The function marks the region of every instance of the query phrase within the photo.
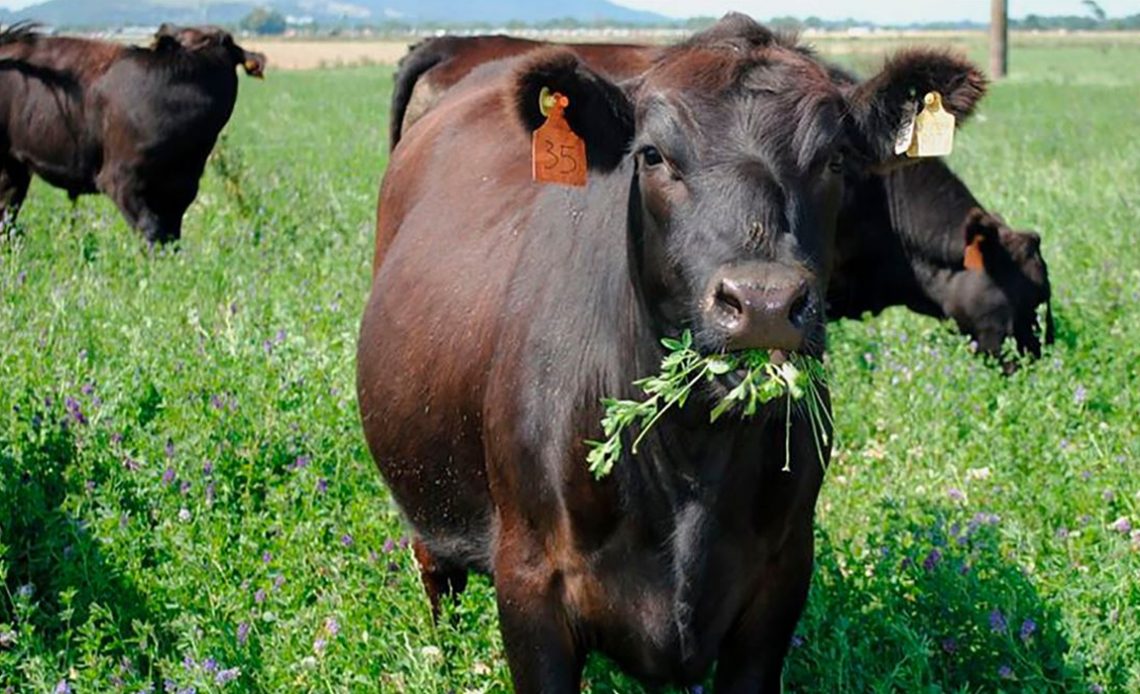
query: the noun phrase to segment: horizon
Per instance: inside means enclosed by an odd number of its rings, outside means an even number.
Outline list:
[[[796,13],[789,12],[779,3],[762,0],[609,0],[616,5],[626,8],[653,12],[670,19],[681,20],[694,17],[720,16],[729,11],[740,11],[760,20],[789,16],[802,20],[813,16],[826,21],[852,20],[882,25],[904,25],[949,22],[988,23],[990,3],[986,0],[967,0],[949,5],[914,3],[907,0],[865,0],[856,11],[845,0],[800,0],[796,5]],[[1022,19],[1031,14],[1042,16],[1088,16],[1092,13],[1082,0],[1012,0],[1009,4],[1009,18]],[[1140,11],[1134,0],[1102,0],[1098,3],[1109,18],[1123,17]],[[42,4],[47,0],[0,0],[0,9],[16,11]],[[203,5],[221,4],[227,0],[198,0]]]

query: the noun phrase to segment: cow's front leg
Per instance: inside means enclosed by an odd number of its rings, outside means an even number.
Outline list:
[[[812,571],[814,542],[810,518],[790,539],[785,550],[763,571],[759,589],[732,632],[726,638],[719,654],[714,691],[718,694],[766,694],[780,692],[783,666],[790,642],[806,602]]]
[[[549,566],[540,548],[528,538],[511,538],[509,532],[501,536],[495,559],[494,576],[501,631],[516,694],[575,694],[579,693],[584,656],[575,640],[561,598],[560,575]]]

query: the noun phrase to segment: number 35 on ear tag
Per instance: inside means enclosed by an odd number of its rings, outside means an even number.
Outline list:
[[[570,127],[564,116],[564,111],[569,105],[569,99],[560,93],[551,93],[545,86],[540,93],[540,110],[548,119],[532,135],[532,177],[537,182],[564,184],[572,186],[586,186],[587,176],[585,143]]]

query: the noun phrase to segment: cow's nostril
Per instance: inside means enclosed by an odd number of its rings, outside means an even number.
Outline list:
[[[797,329],[802,329],[807,322],[810,316],[810,300],[809,293],[805,291],[799,294],[793,302],[789,310],[788,318],[790,323]]]
[[[723,282],[718,285],[714,298],[715,304],[723,310],[735,316],[742,314],[744,310],[743,304],[737,295]]]

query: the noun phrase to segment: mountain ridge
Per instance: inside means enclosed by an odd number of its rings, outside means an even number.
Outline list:
[[[0,20],[5,23],[25,19],[61,27],[109,27],[129,25],[152,25],[164,22],[234,24],[258,6],[267,6],[293,17],[308,17],[320,23],[375,24],[396,21],[408,23],[481,23],[502,24],[514,21],[533,24],[566,18],[589,21],[647,24],[669,21],[666,17],[650,12],[626,8],[608,0],[564,0],[558,3],[537,3],[532,0],[477,0],[459,4],[452,0],[47,0],[18,11],[0,10]]]

